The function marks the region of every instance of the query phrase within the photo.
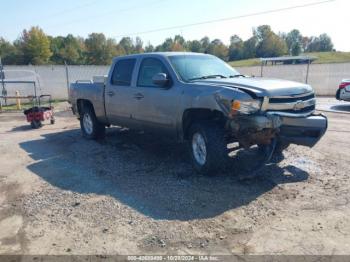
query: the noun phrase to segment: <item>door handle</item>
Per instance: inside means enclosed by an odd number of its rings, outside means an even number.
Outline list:
[[[112,91],[109,91],[107,94],[110,96],[114,96],[116,94]]]
[[[145,97],[140,93],[136,93],[138,94],[134,94],[134,98],[138,100],[142,99],[143,98]]]

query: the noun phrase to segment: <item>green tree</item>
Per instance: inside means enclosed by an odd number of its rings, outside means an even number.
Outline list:
[[[309,45],[311,41],[311,38],[307,36],[303,36],[302,41],[302,49],[304,52],[308,50]]]
[[[256,51],[258,43],[257,37],[253,36],[252,37],[245,41],[244,40],[243,47],[243,57],[241,58],[247,59],[256,57]]]
[[[119,56],[126,55],[126,53],[123,47],[118,44],[116,44],[115,47],[115,56]]]
[[[11,65],[16,64],[18,57],[18,49],[11,43],[5,40],[4,38],[0,37],[0,56],[2,59],[2,63],[5,64]]]
[[[201,41],[195,40],[191,41],[187,41],[186,45],[189,51],[198,53],[202,52],[202,46],[200,42]]]
[[[294,29],[288,33],[274,33],[269,25],[262,25],[253,30],[253,36],[244,41],[237,35],[231,36],[229,46],[225,45],[219,38],[212,41],[207,37],[197,40],[186,41],[183,36],[177,35],[165,39],[163,43],[155,47],[150,44],[144,46],[142,39],[138,37],[134,39],[127,37],[122,38],[118,44],[112,39],[107,39],[104,34],[92,33],[86,39],[72,35],[52,37],[46,36],[42,29],[38,27],[32,27],[29,31],[24,30],[20,38],[12,43],[0,37],[0,54],[5,64],[44,64],[50,62],[57,64],[63,64],[65,61],[70,64],[109,64],[111,60],[114,56],[137,53],[160,51],[187,51],[214,54],[224,60],[236,60],[248,58],[280,56],[286,54],[297,55],[304,51],[313,52],[332,51],[334,47],[331,38],[326,34],[322,34],[317,37],[302,36],[299,30]]]
[[[244,48],[244,44],[241,38],[237,35],[234,35],[230,37],[229,56],[229,61],[238,60],[242,59],[243,58]]]
[[[333,46],[334,46],[331,39],[328,35],[324,33],[319,36],[320,46],[320,50],[318,51],[323,52],[331,51],[333,50]]]
[[[134,47],[133,40],[129,37],[124,37],[120,40],[119,45],[125,50],[125,54],[133,54],[135,49]]]
[[[155,51],[159,52],[174,51],[186,51],[185,45],[186,43],[184,38],[180,35],[175,35],[175,37],[173,38],[167,38],[162,44],[157,46],[155,49]]]
[[[294,29],[288,33],[285,38],[285,39],[288,49],[290,55],[294,55],[295,56],[300,54],[303,50],[303,37],[298,29]]]
[[[149,42],[147,45],[146,47],[145,45],[145,51],[146,53],[153,52],[154,52],[155,49],[153,45]]]
[[[54,37],[49,36],[50,42],[50,49],[52,53],[52,55],[50,59],[53,63],[58,64],[62,64],[64,60],[62,58],[60,52],[63,47],[64,49],[64,37],[60,36]]]
[[[186,42],[184,38],[180,35],[175,35],[173,42],[172,51],[186,51]]]
[[[307,50],[309,52],[323,52],[332,51],[333,49],[333,44],[331,38],[326,34],[322,34],[318,37],[311,37],[310,41],[308,45]]]
[[[201,52],[206,53],[207,53],[210,45],[210,41],[209,37],[206,36],[204,37],[200,40],[201,46]]]
[[[23,54],[23,62],[26,64],[30,63],[33,64],[44,64],[48,62],[52,54],[50,50],[50,41],[43,31],[43,30],[38,27],[33,27],[28,31],[24,30],[20,38],[17,43]]]
[[[143,42],[141,38],[140,37],[136,37],[135,41],[134,50],[135,53],[144,53],[145,51],[143,47]]]
[[[70,34],[65,37],[58,36],[58,37],[51,38],[51,50],[53,54],[51,58],[52,63],[61,64],[65,62],[69,64],[83,64],[85,59],[84,55],[85,47],[84,43],[84,39],[76,37]]]
[[[256,56],[261,57],[274,57],[283,55],[287,53],[287,46],[284,40],[282,39],[272,31],[270,26],[268,25],[262,25],[258,27],[253,31],[253,35],[257,38],[258,42],[256,53]]]
[[[219,39],[214,39],[210,44],[207,50],[208,53],[216,56],[226,61],[228,58],[228,50],[227,46],[223,44],[223,42]]]
[[[171,51],[172,49],[172,47],[174,43],[172,38],[167,38],[162,44],[157,46],[155,49],[156,52],[160,52]]]
[[[85,41],[86,51],[86,61],[88,64],[99,65],[103,65],[110,64],[113,57],[117,55],[118,53],[118,49],[116,44],[114,40],[112,39],[106,39],[105,35],[102,33],[91,33]]]

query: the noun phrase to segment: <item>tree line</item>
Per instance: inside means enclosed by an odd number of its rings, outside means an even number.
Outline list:
[[[108,38],[102,33],[92,33],[86,38],[71,35],[54,37],[47,35],[40,27],[33,27],[28,30],[24,30],[19,38],[11,43],[0,36],[0,56],[4,64],[10,65],[21,64],[21,65],[30,64],[38,65],[45,64],[64,64],[79,65],[83,64],[98,65],[103,65],[110,64],[112,58],[116,56],[147,52],[170,51],[186,51],[212,54],[226,61],[230,61],[260,57],[273,57],[285,55],[298,55],[304,52],[317,52],[330,51],[334,50],[331,38],[326,33],[319,36],[303,36],[299,30],[295,29],[287,33],[274,33],[269,25],[262,25],[252,29],[253,33],[251,37],[244,41],[237,35],[231,36],[229,45],[224,44],[220,39],[211,40],[207,37],[197,40],[186,40],[180,34],[172,38],[167,38],[161,45],[154,46],[149,43],[145,45],[140,37],[132,38],[128,37],[124,37],[118,42],[114,39]]]

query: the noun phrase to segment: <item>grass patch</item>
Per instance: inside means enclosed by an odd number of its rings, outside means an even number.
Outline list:
[[[257,66],[261,64],[260,59],[258,58],[251,58],[253,59],[249,59],[234,61],[228,63],[233,67],[242,67]]]
[[[305,55],[314,56],[318,58],[317,60],[312,63],[318,64],[331,63],[341,63],[350,62],[350,52],[315,52],[313,53],[305,53]]]
[[[17,106],[16,104],[6,105],[6,107],[3,103],[2,108],[2,110],[5,111],[18,111]],[[31,102],[27,102],[23,103],[22,101],[21,106],[22,109],[20,111],[33,107],[33,103]],[[52,106],[54,106],[58,104],[59,103],[67,101],[68,100],[58,99],[53,99],[52,102]],[[44,101],[42,102],[42,106],[47,106],[48,104],[48,102]],[[11,99],[10,102],[13,103],[13,101],[15,100]]]
[[[301,55],[306,55],[310,56],[317,57],[317,60],[314,61],[313,64],[337,63],[343,63],[350,62],[350,52],[315,52],[311,53],[305,53]],[[252,59],[248,59],[229,62],[230,65],[234,67],[241,67],[256,66],[260,65],[260,59],[258,58],[254,58]]]

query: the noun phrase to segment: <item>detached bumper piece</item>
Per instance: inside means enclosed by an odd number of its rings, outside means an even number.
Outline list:
[[[249,148],[251,146],[256,144],[267,145],[271,144],[272,140],[275,138],[280,126],[282,125],[281,116],[271,115],[264,116],[260,115],[255,115],[253,116],[243,116],[237,117],[229,121],[229,129],[231,130],[232,134],[238,141],[240,145],[245,148]]]
[[[288,143],[312,147],[320,140],[325,133],[327,129],[328,125],[328,121],[326,116],[321,114],[317,115],[312,115],[308,117],[299,118],[283,117],[282,120],[282,126],[280,127],[279,138],[282,141]]]

